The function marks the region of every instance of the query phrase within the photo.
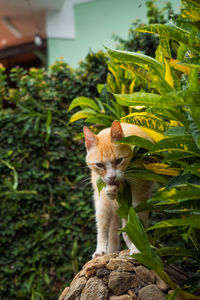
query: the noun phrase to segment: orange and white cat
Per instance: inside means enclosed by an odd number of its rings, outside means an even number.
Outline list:
[[[120,225],[120,219],[116,212],[118,208],[118,204],[116,200],[118,189],[119,191],[120,183],[124,181],[124,173],[127,168],[128,167],[133,155],[133,151],[129,145],[116,144],[117,141],[124,137],[134,135],[139,136],[152,141],[150,137],[137,126],[125,123],[114,121],[112,124],[111,128],[103,129],[97,136],[86,127],[84,127],[85,143],[87,151],[86,161],[91,171],[91,179],[94,192],[94,198],[96,215],[97,231],[97,246],[93,256],[94,257],[119,250],[119,237],[118,232]],[[132,204],[135,206],[142,202],[146,201],[150,196],[152,191],[153,183],[149,181],[139,180],[130,181],[132,195]],[[132,244],[125,233],[123,233],[123,237],[131,253],[137,253],[138,251],[136,247]],[[106,186],[99,192],[96,183],[99,177],[105,182]],[[139,215],[144,224],[146,225],[148,217],[148,213],[140,213]],[[122,220],[122,225],[125,226],[125,220]]]

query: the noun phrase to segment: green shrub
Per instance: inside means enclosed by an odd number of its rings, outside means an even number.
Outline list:
[[[55,299],[64,285],[69,283],[78,270],[90,257],[94,250],[95,228],[91,190],[86,188],[89,183],[89,174],[85,165],[85,151],[83,142],[75,138],[82,124],[80,123],[72,128],[67,125],[69,118],[67,111],[69,104],[73,98],[83,92],[89,97],[97,95],[96,84],[104,80],[107,68],[104,53],[90,54],[84,63],[78,71],[73,70],[63,62],[58,62],[47,70],[38,70],[33,68],[28,72],[20,68],[16,68],[12,70],[7,81],[2,67],[0,70],[1,108],[0,117],[0,204],[1,224],[0,237],[1,241],[0,248],[1,255],[0,262],[0,299],[4,300],[19,299]]]

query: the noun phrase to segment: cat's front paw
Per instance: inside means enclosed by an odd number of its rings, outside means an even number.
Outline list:
[[[106,254],[106,252],[102,250],[98,250],[94,252],[92,256],[92,258],[97,258],[95,257],[101,256],[105,254]]]
[[[105,188],[105,192],[108,197],[112,200],[116,199],[117,197],[117,193],[119,189],[118,186],[114,185],[107,185]]]

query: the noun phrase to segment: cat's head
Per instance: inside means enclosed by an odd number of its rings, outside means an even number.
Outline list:
[[[116,142],[123,138],[124,134],[120,122],[114,121],[111,127],[103,130],[97,135],[93,133],[86,127],[83,129],[85,137],[85,143],[87,151],[86,161],[90,169],[96,172],[106,184],[117,184],[124,179],[124,172],[129,164],[132,157],[132,152],[131,147],[127,145],[117,144]]]

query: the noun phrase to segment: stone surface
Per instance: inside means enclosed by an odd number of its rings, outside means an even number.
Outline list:
[[[130,291],[129,289],[127,293],[133,298],[130,299],[137,299],[137,295],[135,294],[134,290],[130,289]]]
[[[108,286],[112,293],[116,295],[120,295],[132,288],[137,286],[137,279],[135,275],[128,272],[126,272],[112,271],[109,277]]]
[[[109,297],[109,300],[132,300],[132,297],[130,295],[124,294],[126,295],[117,296],[113,296]]]
[[[155,274],[156,276],[156,284],[160,290],[161,289],[163,291],[165,291],[169,289],[169,288],[168,284],[163,281],[159,276]]]
[[[79,296],[82,290],[86,284],[86,278],[82,277],[80,278],[79,278],[75,281],[72,282],[68,291],[66,295],[63,299],[66,300],[75,300],[75,298]]]
[[[64,299],[68,292],[70,288],[68,287],[66,287],[61,294],[59,298],[59,300],[64,300]]]
[[[105,277],[103,276],[108,275],[112,272],[106,268],[101,268],[103,269],[98,269],[96,273],[96,276],[100,278]]]
[[[154,284],[152,284],[142,288],[139,292],[139,300],[164,300],[165,298],[165,294]]]
[[[129,261],[126,260],[128,259],[118,258],[114,258],[110,259],[109,263],[107,263],[106,268],[110,270],[127,271],[133,271],[135,270],[135,266]]]
[[[102,280],[96,277],[91,277],[87,282],[81,294],[80,300],[104,300],[108,298],[108,291],[109,293],[108,287],[104,284]]]
[[[156,277],[154,273],[143,266],[139,266],[137,267],[136,267],[135,271],[137,276],[142,279],[145,283],[151,284],[155,283]]]

